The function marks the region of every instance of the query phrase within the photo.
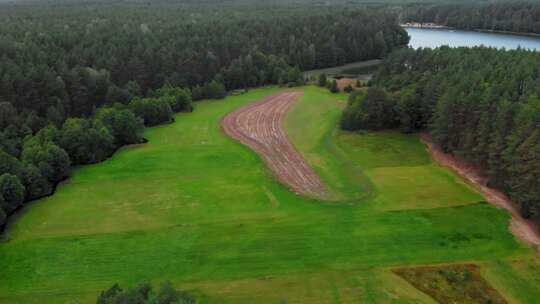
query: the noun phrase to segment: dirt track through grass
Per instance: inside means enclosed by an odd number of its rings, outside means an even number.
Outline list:
[[[222,122],[223,129],[228,135],[251,148],[261,156],[280,181],[297,193],[318,198],[326,198],[326,188],[321,180],[295,148],[287,136],[283,128],[283,121],[286,114],[291,107],[304,93],[288,92],[270,96],[259,102],[251,104],[227,115]]]
[[[427,146],[433,157],[438,163],[451,169],[474,185],[486,198],[489,203],[506,210],[511,214],[512,218],[510,225],[510,229],[515,236],[524,242],[534,247],[540,254],[540,234],[537,229],[532,220],[527,220],[522,217],[517,209],[516,205],[503,193],[487,186],[487,179],[480,174],[480,170],[453,156],[445,153],[433,143],[431,137],[427,134],[422,134],[422,140]]]
[[[224,133],[221,122],[227,114],[277,93],[288,92],[292,89],[270,88],[254,89],[245,94],[228,97],[224,100],[197,102],[195,112],[176,114],[176,123],[145,129],[148,144],[122,150],[103,163],[77,168],[70,179],[52,196],[32,204],[8,229],[7,238],[0,243],[0,304],[95,303],[97,294],[116,283],[126,287],[141,283],[170,281],[179,289],[201,293],[201,304],[274,303],[436,303],[431,298],[388,269],[420,265],[470,263],[478,264],[485,279],[511,303],[537,304],[540,294],[540,263],[532,250],[518,243],[506,228],[510,218],[505,211],[480,202],[484,199],[452,172],[433,163],[417,135],[405,135],[399,132],[346,133],[334,131],[347,96],[309,85],[293,90],[305,93],[286,116],[285,130],[295,148],[322,179],[328,191],[338,192],[345,201],[326,203],[294,194],[275,178],[271,178],[264,160],[249,148],[239,144]]]

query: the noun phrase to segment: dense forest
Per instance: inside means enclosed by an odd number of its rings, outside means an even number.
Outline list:
[[[454,2],[441,2],[430,4],[412,4],[404,6],[400,12],[403,21],[411,21],[425,23],[434,23],[459,29],[470,30],[486,30],[529,33],[540,34],[540,2],[536,1],[517,0],[515,1],[486,1]]]
[[[245,2],[207,2],[185,1],[180,2],[158,1],[146,3],[131,1],[110,3],[103,1],[59,1],[27,2],[0,4],[0,150],[0,224],[25,202],[50,194],[57,183],[68,177],[72,166],[102,161],[123,145],[143,142],[143,127],[172,121],[174,112],[193,110],[192,100],[224,97],[228,90],[271,84],[295,86],[303,83],[302,70],[339,65],[349,62],[382,57],[397,47],[408,43],[408,35],[399,26],[395,15],[373,10],[354,10],[335,7],[262,6],[252,2],[249,9],[242,8]]]
[[[522,50],[508,51],[486,48],[453,48],[443,47],[438,49],[406,49],[395,52],[386,59],[373,80],[374,86],[364,94],[357,93],[352,95],[341,121],[341,127],[348,130],[369,129],[401,128],[405,133],[426,129],[432,134],[434,141],[446,151],[480,167],[489,179],[489,184],[507,193],[520,207],[524,217],[540,221],[540,53]]]

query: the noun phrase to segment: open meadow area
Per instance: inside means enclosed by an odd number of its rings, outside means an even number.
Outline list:
[[[0,303],[94,303],[99,292],[118,282],[123,286],[132,286],[142,281],[161,282],[168,280],[180,288],[193,291],[203,303],[436,303],[437,295],[422,291],[406,281],[407,277],[416,275],[419,279],[439,278],[452,269],[434,273],[403,271],[402,277],[394,270],[436,264],[474,264],[471,278],[484,278],[477,286],[491,286],[509,303],[536,303],[540,297],[540,263],[534,251],[517,241],[508,229],[510,215],[484,202],[484,198],[451,171],[435,164],[418,136],[391,131],[367,133],[349,133],[338,130],[338,121],[348,96],[309,86],[293,89],[263,88],[219,101],[203,101],[195,104],[195,112],[178,114],[174,123],[146,129],[148,143],[124,148],[104,163],[77,168],[72,177],[59,187],[54,195],[31,204],[11,221],[0,244]],[[256,153],[225,135],[220,124],[225,115],[245,105],[286,90],[304,92],[286,116],[284,124],[290,140],[328,188],[329,200],[322,201],[297,195],[279,182]]]

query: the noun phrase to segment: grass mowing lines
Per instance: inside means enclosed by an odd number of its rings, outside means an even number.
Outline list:
[[[198,103],[194,113],[178,115],[176,123],[146,130],[149,143],[132,150],[126,149],[102,164],[77,169],[72,179],[53,196],[30,207],[11,228],[11,239],[0,244],[0,303],[93,303],[98,292],[116,282],[126,287],[143,280],[159,283],[166,280],[204,294],[209,303],[273,303],[277,301],[335,303],[361,300],[365,303],[427,303],[423,294],[411,287],[385,269],[407,265],[471,262],[490,263],[511,258],[519,261],[530,257],[530,251],[518,244],[507,230],[508,214],[484,204],[474,204],[476,198],[465,199],[466,204],[452,206],[450,198],[473,195],[469,188],[453,185],[446,175],[430,169],[431,165],[418,138],[397,133],[377,133],[369,138],[372,146],[391,146],[383,152],[367,147],[364,135],[339,133],[335,128],[344,95],[332,95],[319,88],[300,88],[306,95],[287,117],[287,128],[295,127],[290,136],[298,150],[346,202],[326,203],[298,196],[277,181],[254,151],[228,138],[218,124],[226,114],[242,106],[283,90],[273,88],[256,90],[224,100]],[[432,177],[440,188],[439,201],[428,200],[412,191],[426,187],[426,183],[406,182],[388,173],[384,178],[389,190],[383,192],[370,170],[389,170],[398,167],[404,177],[408,171],[428,180]],[[502,280],[494,286],[506,292],[514,292],[508,281]],[[534,303],[534,292],[530,291],[519,298],[525,303]],[[493,269],[496,278],[516,267]],[[362,196],[364,188],[375,189],[370,195]],[[392,200],[401,196],[410,195],[408,201]]]
[[[105,162],[77,169],[65,185],[60,187],[55,195],[33,204],[28,211],[9,227],[8,232],[13,240],[50,236],[105,233],[130,230],[153,229],[192,219],[203,210],[210,213],[213,206],[224,212],[219,206],[237,198],[234,192],[227,191],[228,187],[250,195],[254,194],[253,182],[265,178],[266,173],[255,155],[250,151],[239,146],[223,135],[218,122],[224,114],[244,104],[274,93],[275,89],[269,88],[223,101],[214,101],[197,104],[198,111],[193,114],[177,114],[176,123],[147,129],[144,135],[150,142],[133,150],[124,149]],[[200,205],[205,202],[207,208],[200,209],[193,214],[185,205]],[[125,216],[133,211],[150,219],[142,223],[137,216]],[[226,204],[230,207],[249,208],[249,204]]]
[[[337,131],[338,120],[345,105],[346,95],[340,94],[331,94],[328,90],[314,87],[305,87],[303,98],[293,107],[286,117],[285,124],[288,134],[295,146],[303,155],[329,188],[330,194],[329,201],[356,202],[362,198],[368,197],[372,187],[358,166],[349,162],[346,157],[342,157],[344,153],[336,144],[334,138]]]
[[[375,214],[355,215],[345,208],[336,208],[340,213],[325,209],[329,213],[253,219],[231,218],[164,229],[80,237],[22,241],[3,245],[0,263],[7,267],[8,281],[0,285],[0,294],[24,294],[33,289],[64,291],[71,289],[98,288],[115,280],[131,284],[138,280],[166,278],[181,284],[185,282],[235,280],[296,272],[312,272],[327,269],[354,269],[360,267],[387,267],[405,264],[439,263],[472,259],[492,259],[507,256],[515,252],[515,242],[509,237],[504,225],[499,225],[501,213],[482,205],[453,208],[395,212],[388,214]],[[475,235],[469,235],[470,231],[476,231]]]
[[[415,209],[432,208],[444,208],[475,203],[483,201],[483,197],[477,193],[470,190],[469,186],[443,168],[435,165],[426,165],[424,166],[403,167],[405,166],[375,168],[366,170],[366,174],[373,182],[376,186],[379,195],[374,199],[376,207],[385,210]]]
[[[274,95],[263,100],[243,107],[227,115],[222,121],[223,130],[231,137],[248,146],[260,156],[278,179],[295,193],[324,200],[327,195],[326,187],[318,176],[306,162],[303,157],[292,144],[282,126],[285,117],[290,107],[304,94],[300,92],[288,92]]]
[[[530,257],[511,258],[493,261],[482,264],[482,275],[499,291],[504,294],[508,301],[512,303],[531,303],[531,299],[540,299],[540,261],[534,256],[528,256]]]
[[[484,198],[458,177],[447,170],[433,163],[428,153],[423,145],[419,144],[419,137],[415,135],[404,135],[394,131],[380,132],[355,134],[342,132],[338,137],[338,144],[342,150],[349,152],[347,156],[355,162],[363,165],[365,174],[375,186],[377,195],[373,198],[373,207],[382,210],[417,209],[422,208],[442,208],[482,202]]]
[[[325,271],[310,273],[294,273],[233,281],[213,281],[200,283],[208,291],[205,303],[249,303],[253,302],[260,303],[364,303],[368,304],[393,303],[424,303],[435,304],[433,300],[413,287],[402,279],[389,271],[382,271],[372,268],[348,271]]]
[[[419,144],[419,136],[414,134],[410,135],[404,135],[397,131],[381,131],[379,132],[355,132],[341,132],[338,134],[337,143],[342,149],[349,152],[349,156],[356,162],[362,165],[366,169],[382,167],[396,167],[403,166],[407,167],[427,165],[431,162],[430,156],[423,145]]]

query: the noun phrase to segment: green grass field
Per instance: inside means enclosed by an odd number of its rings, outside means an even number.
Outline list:
[[[260,89],[224,100],[198,103],[194,113],[177,115],[176,123],[148,129],[145,134],[150,143],[121,150],[105,163],[82,167],[52,196],[32,204],[11,224],[0,247],[0,303],[94,303],[97,293],[116,282],[128,287],[141,281],[160,282],[166,280],[199,294],[203,303],[433,303],[433,299],[418,290],[390,270],[394,267],[452,263],[476,263],[488,283],[512,303],[535,303],[540,297],[540,264],[531,250],[518,243],[508,231],[509,215],[482,202],[483,198],[454,174],[434,164],[417,136],[390,132],[363,134],[342,133],[335,127],[346,98],[315,87],[304,87],[305,95],[287,116],[286,127],[292,141],[329,186],[333,200],[324,202],[297,196],[279,184],[255,153],[225,136],[219,125],[221,118],[230,111],[281,90],[277,88]]]

